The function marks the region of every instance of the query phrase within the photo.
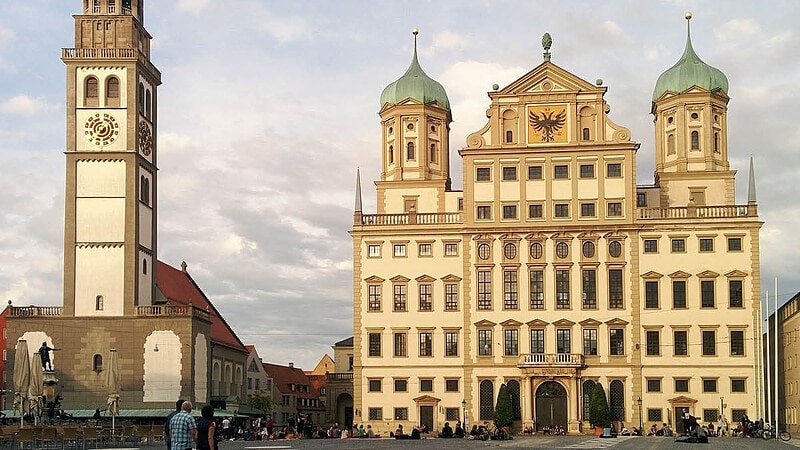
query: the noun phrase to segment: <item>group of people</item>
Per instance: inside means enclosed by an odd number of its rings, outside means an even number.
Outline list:
[[[441,432],[438,437],[443,438],[463,438],[466,436],[466,432],[462,426],[461,421],[457,421],[456,425],[454,430],[449,423],[450,422],[445,422]]]
[[[667,423],[662,423],[662,426],[659,428],[657,423],[653,423],[648,431],[647,436],[657,436],[672,437],[674,434],[672,430]],[[635,427],[634,428],[635,431],[639,431]]]
[[[191,415],[193,404],[189,401],[178,400],[175,411],[168,415],[164,427],[167,450],[190,450],[194,449],[201,450],[218,450],[218,438],[219,434],[213,417],[214,409],[211,405],[204,406],[201,410],[201,417],[197,422]]]

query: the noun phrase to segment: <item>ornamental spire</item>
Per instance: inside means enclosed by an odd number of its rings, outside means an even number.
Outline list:
[[[754,164],[753,157],[751,154],[750,159],[749,173],[748,188],[748,204],[757,204],[756,187],[755,177],[754,170]]]
[[[552,38],[549,33],[545,33],[542,38],[542,45],[544,49],[543,57],[545,62],[549,62],[551,60],[551,56],[550,49],[552,45]]]
[[[362,213],[362,197],[361,188],[360,171],[360,167],[358,167],[357,170],[356,188],[355,197],[355,202],[354,213],[358,214]]]

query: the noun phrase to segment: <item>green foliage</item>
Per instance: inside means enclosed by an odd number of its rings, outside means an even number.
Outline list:
[[[273,406],[273,399],[270,397],[265,395],[263,390],[256,393],[252,394],[249,401],[249,406],[256,409],[263,411],[267,414],[271,414]]]
[[[496,427],[507,427],[512,425],[514,416],[513,412],[512,401],[504,383],[500,388],[496,405],[493,416],[493,420]]]
[[[589,421],[593,426],[606,428],[610,426],[611,420],[609,407],[604,388],[600,383],[596,383],[591,394],[589,409]]]

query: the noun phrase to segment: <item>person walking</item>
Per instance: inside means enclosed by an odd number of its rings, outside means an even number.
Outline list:
[[[193,406],[191,402],[185,400],[181,407],[181,411],[174,415],[171,419],[169,425],[169,438],[171,442],[171,450],[192,450],[197,439],[197,431],[194,418],[190,414]]]
[[[184,402],[183,398],[176,401],[176,407],[174,411],[169,414],[166,418],[164,425],[164,436],[167,448],[167,450],[171,450],[170,429],[170,421],[176,414],[180,412]],[[99,420],[99,409],[96,413]]]
[[[201,410],[201,417],[197,424],[197,450],[218,450],[218,442],[216,425],[213,419],[214,409],[212,405],[206,405]]]

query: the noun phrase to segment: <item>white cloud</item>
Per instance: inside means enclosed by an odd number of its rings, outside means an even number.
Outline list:
[[[10,98],[1,103],[0,104],[0,114],[12,115],[31,116],[46,111],[53,111],[57,109],[57,106],[49,104],[41,97],[33,98],[23,94],[21,94]]]
[[[7,45],[15,38],[16,34],[13,30],[0,26],[0,48],[1,48]]]
[[[203,10],[210,4],[210,0],[178,0],[177,7],[180,11],[196,14]]]
[[[625,43],[628,43],[632,41],[632,38],[625,33],[616,22],[608,20],[601,23],[601,28],[608,36],[616,38]]]
[[[726,22],[721,26],[716,28],[714,32],[715,37],[720,41],[724,43],[732,43],[744,39],[746,39],[760,31],[760,25],[754,18],[748,18],[746,19],[733,19]]]
[[[461,34],[451,31],[442,31],[433,36],[432,41],[432,45],[419,48],[420,55],[430,58],[442,51],[456,51],[461,50],[467,47],[467,39]]]

